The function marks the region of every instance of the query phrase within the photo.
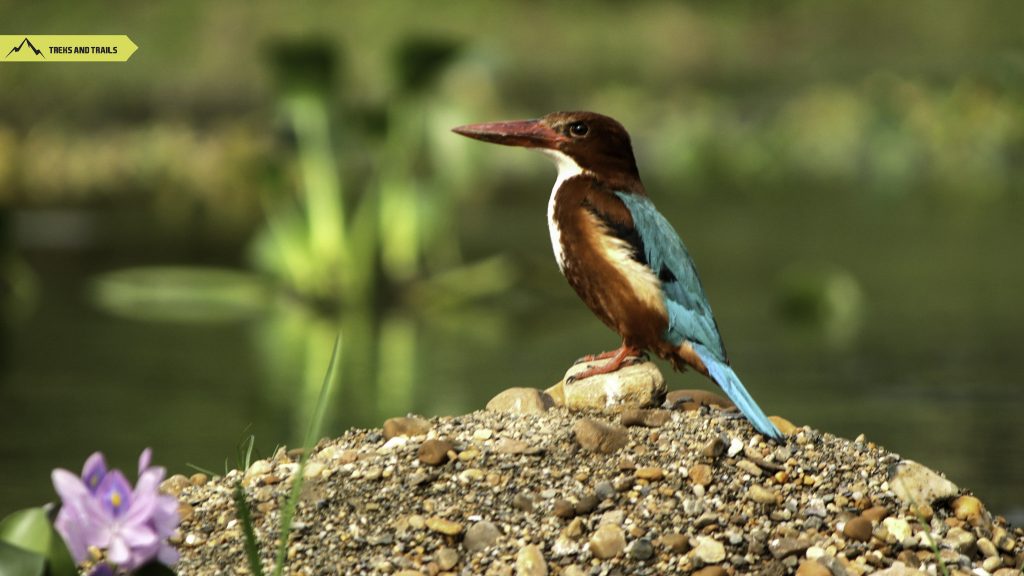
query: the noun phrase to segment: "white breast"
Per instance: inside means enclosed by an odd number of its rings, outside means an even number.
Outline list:
[[[585,173],[584,169],[577,164],[571,157],[557,150],[539,149],[546,155],[554,161],[558,170],[558,175],[551,192],[547,209],[547,215],[550,238],[554,255],[560,270],[564,273],[565,267],[561,237],[561,232],[555,219],[555,210],[558,191],[562,184],[570,178]]]

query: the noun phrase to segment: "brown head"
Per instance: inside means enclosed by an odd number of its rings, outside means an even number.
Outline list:
[[[454,128],[454,132],[474,139],[505,145],[539,149],[554,157],[561,168],[564,161],[569,160],[585,172],[589,172],[613,185],[632,190],[639,184],[639,177],[628,133],[620,123],[610,117],[591,112],[578,111],[574,112],[556,112],[534,120],[499,122],[467,125]]]

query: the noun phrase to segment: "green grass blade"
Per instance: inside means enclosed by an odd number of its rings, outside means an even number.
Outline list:
[[[240,480],[235,486],[233,493],[236,508],[243,531],[244,537],[244,547],[250,570],[254,576],[263,576],[263,571],[259,551],[259,546],[256,537],[250,509],[246,496],[245,491]]]
[[[294,516],[300,496],[304,479],[304,469],[315,442],[320,435],[327,406],[327,402],[336,381],[341,347],[341,335],[337,334],[331,358],[321,388],[317,403],[307,431],[299,466],[295,473],[288,501],[281,511],[281,518],[280,535],[273,576],[281,576],[286,558],[289,537]]]

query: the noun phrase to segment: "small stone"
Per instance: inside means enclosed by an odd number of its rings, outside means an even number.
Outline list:
[[[979,538],[976,543],[979,550],[986,558],[996,557],[999,553],[992,541],[987,538]]]
[[[601,360],[593,362],[582,362],[571,367],[567,372],[563,381],[563,389],[566,407],[572,410],[595,410],[616,412],[628,408],[653,406],[660,403],[666,392],[666,388],[663,376],[655,364],[648,361],[635,364],[623,364],[622,368],[613,372],[592,376],[583,380],[569,381],[576,375],[592,367],[604,365],[611,360]]]
[[[166,494],[177,496],[186,488],[192,485],[192,482],[185,476],[181,474],[175,474],[160,483],[160,491]]]
[[[437,517],[431,517],[426,520],[426,525],[430,530],[451,536],[455,536],[463,532],[464,526],[460,523]]]
[[[581,496],[575,506],[575,510],[576,514],[581,515],[589,514],[596,509],[600,502],[597,496],[591,492]]]
[[[726,455],[731,458],[736,456],[743,451],[744,445],[743,441],[737,437],[731,439],[728,447],[726,450]]]
[[[768,418],[784,436],[788,436],[800,429],[787,419],[780,416],[769,416]]]
[[[495,544],[495,543],[502,534],[500,529],[496,525],[489,521],[481,521],[469,527],[463,539],[463,545],[469,553],[474,553],[483,550]]]
[[[693,547],[692,554],[706,564],[714,564],[719,563],[725,560],[726,556],[724,545],[713,538],[705,536],[697,536],[691,543]]]
[[[899,518],[891,517],[883,520],[882,524],[891,536],[895,538],[895,543],[901,543],[911,536],[912,532],[909,524],[905,519]]]
[[[326,467],[322,462],[316,461],[311,461],[306,463],[303,472],[303,479],[310,480],[320,478]]]
[[[435,557],[440,569],[446,571],[450,570],[459,562],[459,554],[457,550],[449,547],[442,547],[437,552]]]
[[[519,440],[508,438],[501,438],[496,441],[493,447],[494,452],[501,454],[518,454],[535,453],[535,452],[528,443]]]
[[[191,475],[189,479],[191,484],[194,486],[200,487],[206,485],[209,480],[208,474],[198,472]]]
[[[661,481],[665,476],[663,468],[653,467],[643,467],[636,470],[635,473],[636,478],[651,481]]]
[[[684,554],[690,550],[690,540],[689,535],[677,533],[664,534],[660,539],[660,544],[666,548],[671,552],[677,554]]]
[[[387,441],[396,436],[417,436],[424,435],[432,429],[432,424],[427,420],[417,417],[395,417],[385,421],[383,425],[383,431],[384,437]]]
[[[517,555],[515,576],[547,576],[548,572],[547,564],[539,547],[531,544],[520,549]]]
[[[808,560],[800,563],[796,573],[797,576],[831,576],[832,574],[828,568],[819,562],[812,560]]]
[[[558,499],[553,503],[552,510],[552,514],[560,518],[571,518],[576,515],[576,510],[573,504],[569,501],[565,499]]]
[[[702,455],[708,458],[714,459],[724,454],[727,445],[721,437],[715,437],[702,448]]]
[[[776,493],[772,490],[756,484],[749,487],[747,494],[749,498],[758,503],[763,504],[776,504],[778,500]]]
[[[978,526],[984,523],[986,515],[984,506],[978,498],[968,495],[957,497],[952,503],[952,508],[956,517],[961,520],[969,523],[973,526]]]
[[[547,411],[554,403],[549,396],[539,390],[531,388],[510,388],[499,393],[487,403],[486,409],[490,411],[517,414],[541,414]]]
[[[917,570],[899,562],[894,562],[890,568],[878,571],[872,573],[872,576],[928,576],[928,573]]]
[[[748,460],[744,459],[739,461],[735,466],[740,469],[754,477],[760,477],[763,473],[762,469],[754,463]]]
[[[711,566],[707,566],[696,571],[692,573],[692,576],[727,576],[728,573],[722,566],[715,565]]]
[[[493,431],[488,428],[482,428],[474,431],[473,434],[473,439],[479,441],[485,441],[491,439],[493,435]]]
[[[605,423],[594,419],[587,418],[577,421],[573,427],[573,431],[577,442],[581,447],[589,451],[607,454],[615,452],[624,447],[628,442],[628,434],[625,428]]]
[[[1002,559],[998,556],[985,558],[985,559],[982,563],[982,568],[986,571],[990,573],[994,572],[1002,566]]]
[[[955,484],[928,468],[914,461],[906,460],[891,467],[888,473],[888,480],[893,492],[900,501],[907,505],[931,504],[937,501],[954,497],[959,493],[959,489]]]
[[[620,423],[624,426],[631,426],[660,427],[667,423],[671,418],[671,412],[661,409],[651,409],[627,408],[622,411],[620,418]]]
[[[769,551],[775,559],[782,559],[790,556],[801,555],[811,546],[811,542],[802,538],[783,537],[771,540],[768,545]]]
[[[866,542],[870,540],[872,535],[872,526],[871,521],[861,516],[858,516],[847,521],[843,529],[843,534],[848,538],[862,542]]]
[[[253,462],[246,471],[242,480],[243,486],[250,487],[256,484],[258,480],[266,476],[268,476],[273,467],[270,462],[266,460],[258,460]]]
[[[710,466],[705,464],[697,464],[690,468],[688,476],[692,483],[702,486],[706,486],[710,484],[712,480],[712,470]]]
[[[671,409],[678,409],[684,411],[691,411],[696,410],[704,406],[713,406],[724,409],[735,407],[734,404],[724,396],[706,390],[694,389],[683,389],[670,392],[666,395],[665,406]]]
[[[562,572],[562,576],[586,576],[586,572],[579,566],[574,564],[565,567]]]
[[[449,462],[449,452],[454,452],[454,445],[450,442],[443,440],[431,439],[423,442],[417,450],[417,458],[423,463],[432,466],[438,466]]]
[[[532,494],[526,492],[522,492],[513,497],[513,506],[517,509],[524,512],[532,512],[534,508],[535,499]]]
[[[590,550],[595,557],[603,560],[613,558],[622,553],[626,545],[625,536],[622,528],[614,524],[604,524],[598,528],[592,536],[589,541]]]
[[[600,481],[595,487],[595,492],[598,499],[602,501],[613,498],[617,493],[613,484],[607,481]]]
[[[628,554],[631,558],[642,561],[646,561],[653,557],[654,553],[654,549],[649,539],[645,538],[641,538],[637,540],[629,547]]]
[[[880,522],[889,515],[889,511],[887,507],[883,506],[874,506],[863,511],[860,515],[861,516],[874,523]]]

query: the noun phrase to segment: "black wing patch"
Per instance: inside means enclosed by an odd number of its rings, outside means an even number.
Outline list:
[[[631,247],[633,260],[650,267],[642,237],[636,228],[624,222],[611,219],[608,215],[598,210],[589,201],[584,200],[582,204],[585,209],[602,223],[612,236],[624,241]],[[667,265],[663,265],[657,274],[659,281],[664,284],[678,281],[675,275]]]

